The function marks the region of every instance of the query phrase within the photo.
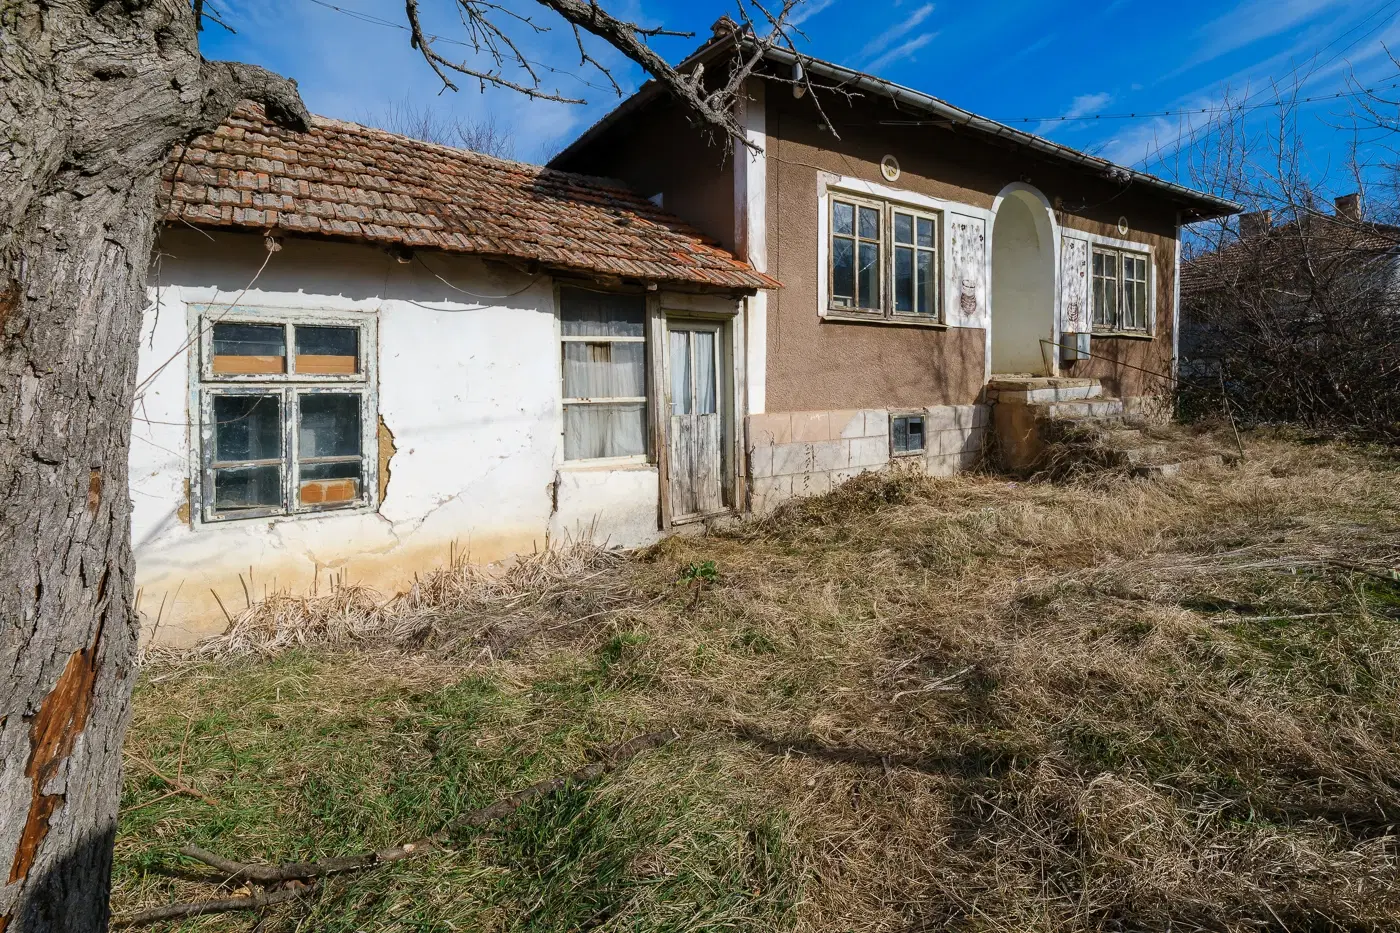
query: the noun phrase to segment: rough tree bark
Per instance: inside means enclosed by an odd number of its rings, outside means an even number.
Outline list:
[[[190,0],[0,0],[0,381],[0,781],[0,933],[105,930],[112,844],[120,789],[121,748],[133,678],[137,631],[132,599],[127,462],[139,323],[156,220],[158,173],[173,146],[217,125],[243,97],[261,101],[279,122],[304,130],[309,118],[292,83],[253,66],[202,61]]]

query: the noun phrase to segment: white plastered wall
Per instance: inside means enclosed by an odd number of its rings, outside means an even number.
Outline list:
[[[429,253],[402,264],[381,250],[359,245],[288,238],[250,289],[246,288],[266,255],[260,236],[174,230],[162,238],[143,328],[130,470],[139,608],[148,639],[181,644],[218,631],[252,599],[277,591],[322,592],[335,581],[367,584],[387,593],[403,589],[416,574],[446,564],[451,552],[488,563],[566,539],[584,537],[622,547],[643,544],[657,537],[657,470],[649,464],[610,468],[563,463],[559,344],[553,281],[476,260]],[[245,307],[372,314],[378,321],[377,406],[396,446],[385,495],[377,510],[203,524],[188,485],[198,479],[197,430],[192,428],[188,309],[191,304],[230,305]]]

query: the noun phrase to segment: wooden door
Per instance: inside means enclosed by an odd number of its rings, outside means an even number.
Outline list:
[[[668,327],[670,380],[669,485],[672,521],[681,521],[719,512],[724,509],[724,391],[721,325],[672,321]]]

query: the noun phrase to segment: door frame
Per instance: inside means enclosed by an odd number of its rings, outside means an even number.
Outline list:
[[[739,356],[743,343],[742,317],[738,312],[718,313],[675,307],[685,302],[669,300],[682,296],[667,296],[668,301],[654,295],[649,302],[649,342],[656,350],[651,356],[651,376],[657,402],[653,407],[652,434],[656,438],[655,453],[658,469],[658,525],[664,532],[674,525],[690,524],[741,511],[746,492],[743,477],[743,433],[739,427],[743,422],[743,371]],[[670,499],[671,399],[671,371],[669,345],[670,323],[719,325],[720,377],[721,400],[718,407],[722,418],[722,443],[725,456],[721,471],[724,508],[717,512],[686,517],[678,521],[673,518]]]

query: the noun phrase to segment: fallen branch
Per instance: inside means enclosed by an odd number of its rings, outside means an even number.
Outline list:
[[[167,920],[183,919],[208,914],[260,909],[298,899],[306,889],[302,887],[269,892],[257,891],[248,896],[173,904],[152,908],[112,920],[112,927],[118,929],[135,927]]]
[[[673,730],[646,734],[595,752],[598,760],[569,774],[536,783],[513,793],[487,806],[457,817],[436,833],[401,845],[365,853],[310,862],[299,862],[270,865],[244,863],[225,858],[193,845],[182,846],[180,853],[209,865],[226,875],[225,883],[250,882],[263,885],[273,885],[291,881],[305,881],[343,872],[363,870],[426,854],[443,848],[453,835],[465,829],[478,827],[506,816],[531,800],[551,794],[572,784],[593,781],[625,764],[643,751],[665,745],[678,737]]]
[[[176,792],[196,798],[213,807],[219,807],[218,802],[186,784],[180,779],[173,779],[162,772],[151,762],[140,756],[127,752],[128,756],[170,787]]]

